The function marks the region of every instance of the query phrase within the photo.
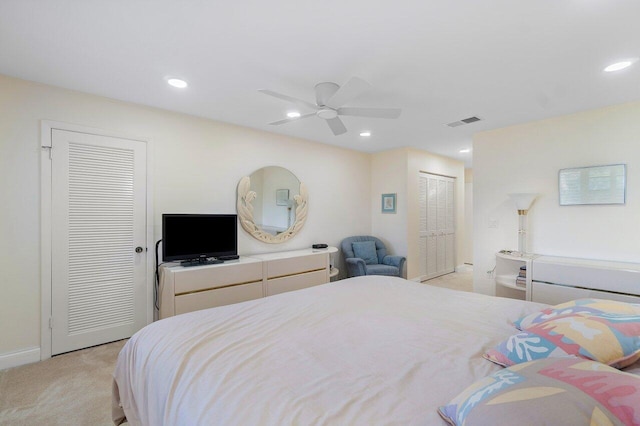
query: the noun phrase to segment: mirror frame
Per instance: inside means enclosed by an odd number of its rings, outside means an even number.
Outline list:
[[[306,221],[308,206],[308,195],[306,187],[302,182],[300,183],[299,194],[293,197],[296,205],[295,216],[295,221],[287,230],[275,235],[269,233],[262,230],[255,222],[253,215],[253,207],[252,202],[256,197],[256,192],[250,189],[250,176],[245,176],[240,181],[238,185],[237,196],[237,211],[239,220],[243,229],[256,239],[263,242],[273,244],[281,243],[290,239],[300,231]]]

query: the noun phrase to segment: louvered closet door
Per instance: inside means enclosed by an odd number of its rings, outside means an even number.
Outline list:
[[[52,355],[129,337],[146,324],[145,290],[146,286],[146,146],[144,142],[53,129],[52,136]],[[143,247],[142,253],[136,253],[136,247]]]
[[[419,205],[420,211],[419,240],[420,274],[421,280],[426,280],[455,271],[455,214],[454,195],[455,179],[449,177],[420,173],[419,180]]]
[[[454,220],[454,178],[442,177],[438,183],[438,226],[439,230],[438,269],[438,274],[444,274],[454,272],[455,268],[454,256],[454,243],[455,239]]]

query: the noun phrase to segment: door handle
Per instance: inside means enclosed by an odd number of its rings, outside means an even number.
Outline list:
[[[138,253],[142,253],[144,249],[140,246],[139,246],[135,248],[135,252]]]

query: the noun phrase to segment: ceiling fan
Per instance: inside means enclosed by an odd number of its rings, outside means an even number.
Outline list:
[[[298,105],[307,108],[312,108],[314,112],[270,123],[270,125],[281,125],[294,121],[316,116],[325,120],[335,136],[348,132],[339,116],[354,116],[376,118],[395,119],[399,117],[402,109],[392,108],[376,108],[342,107],[371,88],[369,83],[357,77],[352,77],[347,83],[342,86],[332,82],[323,82],[315,85],[316,104],[282,94],[271,90],[261,89],[260,92]]]

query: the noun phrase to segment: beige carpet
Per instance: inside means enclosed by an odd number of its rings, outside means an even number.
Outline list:
[[[423,282],[425,284],[469,292],[473,292],[473,270],[471,266],[463,268],[460,272],[455,272],[431,279]]]
[[[0,425],[6,426],[21,425],[89,425],[94,426],[111,425],[111,382],[117,356],[126,340],[115,342],[57,356],[45,361],[0,371]]]

